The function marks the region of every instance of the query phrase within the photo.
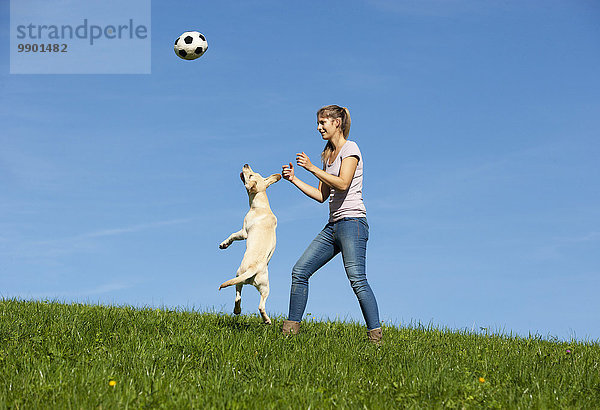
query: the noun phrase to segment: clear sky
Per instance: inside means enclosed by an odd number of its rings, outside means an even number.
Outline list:
[[[364,158],[364,196],[370,229],[366,270],[384,321],[399,325],[419,323],[454,328],[569,338],[600,340],[600,2],[583,0],[497,1],[456,0],[234,1],[152,1],[151,75],[9,75],[9,2],[0,3],[0,143],[0,296],[232,312],[234,288],[218,291],[219,284],[234,276],[246,245],[240,241],[223,251],[217,245],[240,227],[249,202],[238,173],[245,162],[264,175],[274,173],[304,150],[316,163],[324,144],[316,130],[316,110],[325,104],[347,105],[353,118],[350,139],[358,143]],[[278,244],[270,265],[271,294],[266,307],[271,315],[287,314],[291,267],[327,221],[328,206],[311,200],[283,179],[269,188],[271,206],[278,219]],[[363,321],[339,256],[312,277],[307,311],[314,317]],[[189,63],[173,54],[174,39],[188,29],[205,33],[210,47],[203,57]],[[257,314],[258,292],[245,286],[242,313]],[[315,185],[318,181],[301,169],[297,176]]]

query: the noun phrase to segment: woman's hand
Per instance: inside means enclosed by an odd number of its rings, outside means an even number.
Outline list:
[[[294,171],[292,163],[290,161],[289,165],[283,165],[282,168],[282,177],[287,180],[291,182],[293,181],[294,177]]]
[[[315,167],[311,162],[308,156],[303,152],[302,153],[298,153],[296,157],[297,165],[298,165],[306,169],[307,171],[312,172],[313,168]]]

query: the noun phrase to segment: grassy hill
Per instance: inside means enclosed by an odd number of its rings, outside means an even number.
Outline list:
[[[366,342],[366,329],[359,324],[315,321],[303,324],[302,333],[293,337],[283,337],[280,333],[282,318],[275,318],[273,326],[264,326],[256,316],[234,317],[222,314],[10,300],[0,300],[0,408],[115,408],[119,407],[216,408],[327,408],[340,406],[354,408],[433,407],[600,407],[600,347],[597,343],[553,342],[536,337],[526,338],[475,334],[440,329],[384,327],[385,343],[379,348]]]

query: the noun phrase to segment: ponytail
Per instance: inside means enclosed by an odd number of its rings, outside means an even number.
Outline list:
[[[350,130],[351,120],[349,111],[347,107],[342,107],[341,118],[342,118],[341,125],[342,130],[344,138],[347,139],[349,135]]]

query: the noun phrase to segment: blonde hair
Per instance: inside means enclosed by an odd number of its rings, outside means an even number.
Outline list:
[[[321,117],[333,119],[340,119],[340,127],[344,138],[347,139],[349,135],[351,122],[350,114],[348,108],[335,105],[330,105],[320,108],[317,112],[317,118]],[[335,149],[331,141],[328,141],[321,155],[321,159],[323,163],[330,160],[330,158]]]

